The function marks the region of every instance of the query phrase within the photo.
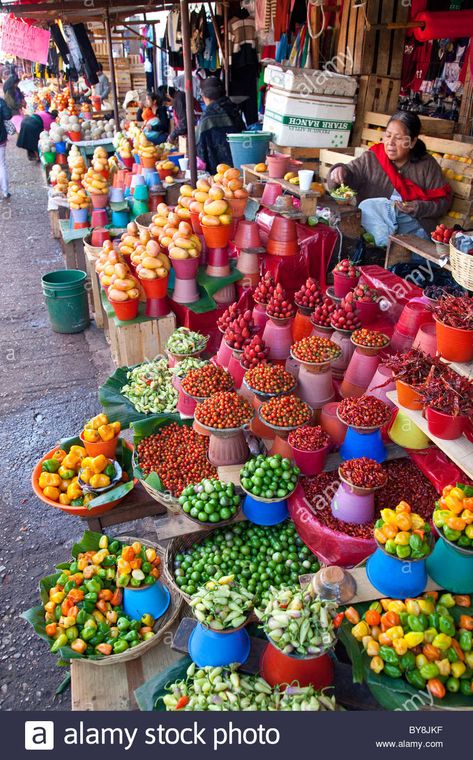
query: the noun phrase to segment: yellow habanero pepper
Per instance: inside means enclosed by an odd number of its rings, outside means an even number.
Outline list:
[[[400,600],[393,600],[389,602],[388,607],[388,611],[393,612],[397,612],[395,613],[399,614],[406,611],[406,606],[404,602]]]
[[[65,451],[61,449],[56,449],[53,453],[51,458],[58,460],[60,462],[62,462],[66,455]]]
[[[108,441],[112,440],[115,436],[115,432],[111,425],[103,425],[98,428],[98,435],[102,441]]]
[[[90,467],[85,467],[87,468],[82,468],[79,473],[80,478],[83,482],[87,484],[89,483],[92,476],[93,476],[94,472]]]
[[[449,496],[454,498],[457,500],[462,501],[465,497],[463,490],[455,486],[455,487],[450,490],[449,495]]]
[[[100,426],[108,424],[108,419],[105,414],[101,413],[90,420],[85,427],[90,428],[97,430]]]
[[[60,496],[60,492],[58,488],[53,486],[47,486],[43,489],[43,493],[45,497],[53,501],[58,501]]]
[[[402,626],[394,626],[385,631],[385,635],[390,639],[393,640],[403,638],[404,634],[404,631]]]
[[[361,641],[363,637],[370,634],[370,631],[369,627],[365,621],[361,621],[352,628],[351,632],[354,637],[359,641]]]
[[[435,606],[433,602],[429,599],[419,599],[418,601],[421,612],[428,615],[433,614],[435,610]]]
[[[70,449],[70,453],[76,454],[80,459],[83,459],[86,455],[86,451],[84,447],[79,445],[72,445]]]
[[[462,501],[460,501],[453,497],[450,493],[445,499],[445,506],[456,515],[460,514],[463,509]]]
[[[412,528],[413,530],[417,530],[422,529],[425,523],[425,522],[421,516],[417,514],[412,514],[411,517]]]
[[[381,511],[381,518],[384,522],[396,524],[396,513],[395,511],[391,509],[386,508],[382,510]]]
[[[466,669],[466,666],[464,662],[458,661],[451,664],[451,672],[454,677],[459,678],[462,676]]]
[[[61,478],[57,473],[53,473],[41,472],[39,479],[39,488],[43,489],[48,486],[59,487],[61,482]]]
[[[441,633],[433,639],[432,645],[445,652],[450,646],[452,641],[451,637],[445,634]]]
[[[384,662],[381,658],[381,657],[376,655],[371,659],[370,664],[370,669],[374,671],[374,672],[378,674],[379,673],[384,669]]]
[[[97,431],[91,428],[85,428],[82,435],[84,440],[87,442],[95,443],[99,441],[100,441],[100,437]]]
[[[414,648],[424,641],[424,632],[409,632],[403,636],[409,649]]]
[[[80,486],[77,481],[73,481],[68,487],[67,492],[66,492],[68,497],[72,501],[82,496],[82,490]]]
[[[114,421],[116,422],[111,422],[110,425],[114,431],[115,435],[117,435],[120,433],[121,429],[121,423],[118,421]]]
[[[62,463],[63,467],[70,469],[76,470],[77,467],[81,460],[81,458],[74,452],[70,451],[64,459]]]
[[[93,500],[94,496],[94,495],[90,493],[86,493],[84,496],[83,504],[85,506]]]
[[[397,534],[394,538],[394,543],[397,545],[403,546],[407,546],[409,543],[410,537],[410,533],[406,531],[401,531],[397,533]]]
[[[407,642],[406,642],[404,637],[400,638],[396,638],[393,642],[393,647],[397,654],[400,656],[405,655],[408,650]]]
[[[93,458],[92,463],[91,469],[93,470],[93,473],[98,474],[102,473],[104,469],[108,466],[109,460],[102,454],[101,454]]]
[[[110,485],[110,479],[107,475],[101,474],[95,474],[90,477],[89,485],[93,488],[102,488]]]
[[[71,500],[67,495],[67,493],[60,493],[59,496],[59,503],[63,505],[70,505],[71,501]]]
[[[418,600],[409,598],[405,601],[407,613],[411,615],[416,615],[416,616],[420,614],[420,608],[418,602]]]
[[[450,674],[451,669],[451,665],[448,659],[444,657],[444,659],[439,661],[438,659],[436,662],[438,669],[439,667],[439,672],[441,676],[449,676]]]
[[[469,525],[473,522],[473,513],[470,509],[464,509],[460,516],[468,526]]]

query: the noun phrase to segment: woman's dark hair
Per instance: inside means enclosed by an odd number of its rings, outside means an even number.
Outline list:
[[[220,100],[225,94],[225,90],[222,82],[218,78],[214,76],[210,76],[201,83],[201,89],[202,95],[212,101]]]
[[[391,122],[396,121],[402,123],[411,139],[418,138],[419,135],[421,131],[421,123],[420,119],[416,113],[408,111],[399,111],[390,117],[387,127]],[[417,140],[411,152],[411,160],[415,162],[421,160],[426,155],[427,151],[425,143],[422,140],[418,139]]]
[[[54,110],[50,111],[50,116],[54,117],[52,118],[57,118],[58,116],[58,111],[56,109],[52,109]]]
[[[151,91],[146,92],[148,98],[150,98],[152,102],[156,103],[158,106],[161,105],[162,101],[162,97],[160,93],[158,93]]]

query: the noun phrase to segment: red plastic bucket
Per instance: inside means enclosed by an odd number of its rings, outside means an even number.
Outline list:
[[[302,686],[312,685],[317,691],[333,684],[334,674],[333,662],[328,653],[317,658],[299,659],[285,655],[269,643],[264,650],[260,662],[260,668],[261,676],[272,686],[283,684],[290,684],[295,680]]]
[[[167,291],[169,276],[161,278],[157,278],[153,280],[147,280],[139,278],[139,280],[143,288],[148,299],[153,299],[162,298],[167,295]]]
[[[276,154],[267,156],[266,162],[268,169],[268,174],[270,178],[281,178],[285,175],[288,170],[290,160],[290,156],[282,154]]]
[[[344,298],[349,292],[355,288],[358,282],[359,277],[350,277],[340,272],[333,271],[334,285],[334,293],[336,297],[340,298]]]
[[[425,415],[427,420],[429,432],[436,437],[445,440],[454,440],[461,437],[467,426],[467,420],[462,416],[452,416],[428,407],[425,411]]]
[[[295,463],[300,469],[302,474],[306,476],[311,476],[319,474],[324,468],[327,456],[331,446],[329,445],[317,451],[304,451],[296,448],[290,443]]]
[[[473,360],[473,331],[448,326],[436,319],[435,321],[436,325],[437,345],[438,351],[445,360],[456,362],[468,362]]]
[[[137,317],[139,306],[139,299],[138,298],[120,302],[115,301],[108,299],[113,308],[117,317],[121,321],[127,321],[135,319]]]

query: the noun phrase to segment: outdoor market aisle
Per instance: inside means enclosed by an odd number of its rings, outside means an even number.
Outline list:
[[[82,535],[83,523],[42,503],[33,494],[30,484],[30,474],[36,460],[55,445],[59,437],[69,435],[80,429],[81,424],[100,410],[97,397],[98,384],[112,372],[110,354],[103,335],[93,327],[79,335],[62,335],[51,332],[41,289],[41,274],[64,267],[59,244],[51,237],[47,208],[47,192],[41,167],[28,162],[25,151],[17,149],[11,139],[8,154],[12,199],[8,202],[0,202],[0,237],[2,244],[3,271],[1,292],[0,345],[2,364],[2,382],[0,390],[0,443],[2,452],[0,475],[2,497],[1,524],[0,579],[0,709],[52,710],[70,709],[70,691],[54,700],[54,691],[68,671],[55,665],[55,658],[26,622],[19,618],[20,612],[38,603],[38,580],[50,572],[56,563],[69,556],[71,544]]]

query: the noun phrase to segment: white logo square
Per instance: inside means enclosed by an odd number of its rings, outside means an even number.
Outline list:
[[[25,750],[54,750],[54,721],[25,721]]]

